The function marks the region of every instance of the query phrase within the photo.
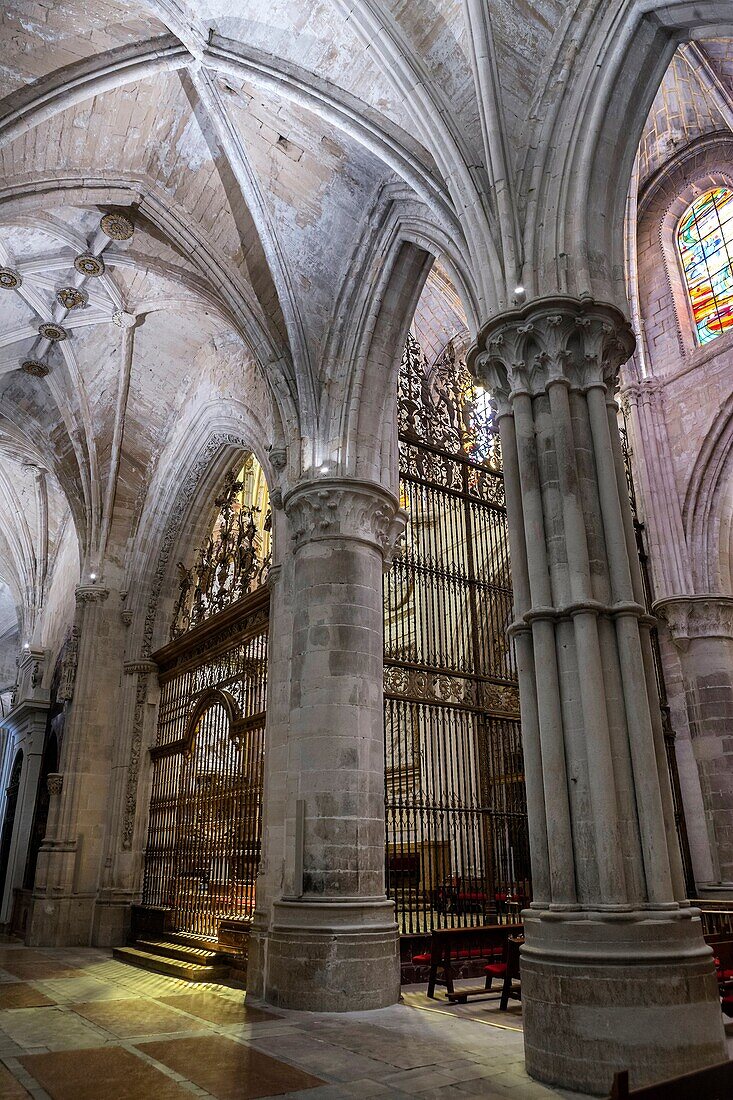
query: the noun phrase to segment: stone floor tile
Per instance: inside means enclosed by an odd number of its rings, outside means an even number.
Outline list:
[[[448,1077],[437,1068],[429,1069],[422,1068],[404,1071],[381,1079],[384,1084],[391,1085],[408,1093],[417,1095],[429,1090],[439,1089],[455,1083]]]
[[[101,1046],[110,1039],[109,1035],[80,1019],[80,1017],[59,1007],[36,1008],[8,1010],[0,1013],[0,1029],[26,1051],[33,1048],[43,1047],[52,1050],[62,1050],[66,1048]]]
[[[129,1051],[114,1045],[103,1048],[59,1051],[41,1055],[28,1055],[18,1060],[28,1073],[45,1089],[51,1100],[99,1100],[102,1096],[119,1100],[140,1100],[151,1096],[158,1100],[192,1100],[190,1091]]]
[[[45,994],[55,1002],[59,1004],[75,1002],[82,1003],[98,1000],[111,999],[121,999],[134,995],[109,983],[101,981],[83,972],[77,972],[75,976],[45,980],[39,979],[33,982],[35,988]]]
[[[146,1054],[209,1092],[219,1100],[245,1100],[306,1089],[324,1084],[322,1080],[304,1071],[223,1036],[211,1034],[204,1036],[135,1044]]]
[[[189,992],[160,996],[155,999],[162,1004],[192,1015],[208,1022],[221,1025],[253,1023],[272,1021],[282,1018],[277,1013],[247,1006],[242,995],[236,1000],[208,992]]]
[[[121,1000],[101,1000],[69,1006],[72,1011],[87,1021],[119,1038],[146,1037],[203,1031],[205,1026],[202,1021],[193,1019],[189,1016],[147,999],[129,998]]]
[[[28,983],[19,982],[0,985],[0,1011],[11,1009],[50,1006],[57,1002],[39,989]]]
[[[26,1100],[31,1095],[28,1091],[17,1079],[13,1073],[5,1066],[0,1063],[0,1096],[5,1100]]]

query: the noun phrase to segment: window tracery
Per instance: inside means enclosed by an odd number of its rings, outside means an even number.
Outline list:
[[[733,190],[724,186],[718,186],[707,191],[690,205],[680,221],[677,232],[677,243],[690,302],[698,343],[703,345],[733,329]]]

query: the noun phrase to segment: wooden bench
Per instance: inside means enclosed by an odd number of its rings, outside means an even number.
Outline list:
[[[484,991],[471,990],[455,991],[454,984],[456,964],[473,961],[503,961],[508,937],[523,933],[523,924],[482,924],[472,928],[437,929],[432,932],[430,953],[413,956],[413,963],[430,965],[427,995],[434,999],[436,984],[446,985],[448,1000],[464,1003],[468,996]],[[443,978],[437,977],[440,970]]]
[[[521,1001],[521,989],[515,988],[515,983],[520,982],[520,950],[524,939],[512,936],[507,938],[503,960],[499,963],[493,962],[485,967],[487,976],[485,986],[486,991],[490,991],[494,977],[502,981],[502,985],[500,996],[500,1011],[506,1011],[510,997]]]
[[[630,1090],[627,1070],[615,1075],[610,1095],[610,1100],[729,1100],[733,1095],[733,1060],[672,1079]]]

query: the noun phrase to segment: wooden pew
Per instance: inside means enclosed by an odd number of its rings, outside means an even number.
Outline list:
[[[430,953],[413,957],[413,963],[430,963],[427,996],[434,998],[436,984],[445,984],[448,1000],[464,1002],[467,997],[485,991],[473,990],[456,991],[454,985],[455,969],[460,963],[470,961],[500,961],[504,958],[506,942],[509,937],[523,934],[523,924],[488,924],[469,928],[437,929],[432,932]],[[437,977],[442,972],[442,978]]]

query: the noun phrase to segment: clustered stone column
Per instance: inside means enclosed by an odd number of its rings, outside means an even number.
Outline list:
[[[284,812],[283,863],[277,895],[273,898],[264,979],[259,985],[269,1003],[292,1008],[335,1011],[375,1008],[395,1002],[399,996],[398,936],[393,904],[385,897],[384,864],[383,626],[382,573],[385,553],[404,524],[396,499],[374,483],[326,478],[300,484],[283,499],[294,549],[287,576],[290,592],[277,599],[290,607],[292,626],[287,743],[279,746],[281,789],[271,780],[267,796],[281,802]],[[265,856],[271,868],[275,857],[272,838]]]
[[[515,604],[514,636],[518,660],[534,895],[525,916],[526,943],[521,954],[527,1070],[541,1080],[592,1093],[607,1094],[615,1070],[629,1067],[636,1082],[667,1077],[726,1057],[711,952],[703,942],[698,914],[682,902],[684,891],[641,583],[616,420],[614,393],[618,369],[634,349],[632,332],[615,307],[557,296],[539,300],[495,319],[484,328],[469,356],[469,367],[493,393],[499,405]]]
[[[656,610],[665,620],[679,655],[685,690],[692,747],[699,774],[705,815],[716,879],[714,886],[727,897],[733,897],[733,598],[713,595],[669,597],[656,604]]]

